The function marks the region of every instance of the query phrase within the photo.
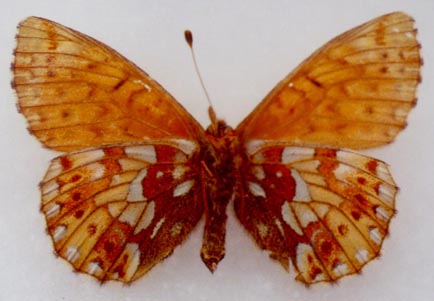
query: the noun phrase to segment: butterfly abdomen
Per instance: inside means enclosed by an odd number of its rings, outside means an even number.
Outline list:
[[[202,176],[204,192],[206,196],[205,204],[206,226],[205,224],[203,243],[201,253],[202,260],[212,273],[215,270],[219,261],[223,259],[225,252],[226,214],[226,208],[240,182],[238,173],[239,155],[238,139],[234,130],[228,126],[222,121],[218,121],[218,123],[209,127],[206,132],[207,143],[204,147],[204,151],[202,159]]]

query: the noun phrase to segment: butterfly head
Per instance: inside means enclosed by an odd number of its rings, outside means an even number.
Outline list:
[[[207,127],[206,132],[207,136],[211,136],[215,138],[220,138],[229,137],[233,135],[235,135],[234,129],[228,125],[225,121],[221,119],[217,119],[214,114],[214,121],[211,116],[212,123]]]

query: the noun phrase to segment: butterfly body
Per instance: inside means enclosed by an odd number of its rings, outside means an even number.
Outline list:
[[[234,196],[240,185],[240,169],[241,164],[240,151],[240,145],[235,131],[222,120],[218,120],[209,126],[206,131],[207,145],[203,147],[205,153],[202,160],[203,171],[202,184],[205,188],[204,194],[206,195],[205,212],[206,219],[205,224],[203,243],[201,251],[201,257],[204,262],[211,271],[215,270],[219,261],[223,259],[225,252],[225,242],[226,208],[230,199]]]
[[[378,256],[395,210],[396,185],[386,163],[354,152],[347,149],[362,149],[390,143],[405,126],[407,116],[416,101],[416,88],[420,80],[421,59],[413,20],[406,14],[398,12],[379,17],[340,35],[318,50],[279,83],[251,113],[234,129],[216,118],[210,108],[211,125],[205,130],[177,101],[146,73],[108,46],[74,30],[43,18],[31,17],[20,23],[12,68],[20,112],[27,118],[30,131],[48,148],[66,153],[52,160],[41,183],[41,207],[55,251],[78,271],[91,275],[101,281],[116,280],[129,283],[140,277],[173,252],[185,239],[205,214],[205,224],[201,257],[211,272],[225,255],[226,209],[232,199],[237,218],[259,247],[266,251],[286,269],[292,264],[299,281],[309,284],[322,281],[333,282],[347,275],[358,273],[366,264]]]

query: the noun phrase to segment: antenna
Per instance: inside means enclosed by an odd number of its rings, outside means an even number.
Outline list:
[[[184,35],[185,35],[185,39],[190,48],[195,69],[198,76],[199,80],[207,99],[209,105],[208,112],[212,125],[216,125],[217,123],[217,118],[210,98],[206,88],[203,81],[202,77],[200,73],[196,59],[195,54],[193,47],[193,36],[191,31],[189,30],[185,30]]]

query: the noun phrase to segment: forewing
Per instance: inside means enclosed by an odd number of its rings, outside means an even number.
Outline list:
[[[406,14],[398,12],[380,17],[353,29],[335,38],[321,48],[305,61],[274,88],[263,101],[237,128],[244,142],[254,139],[273,140],[282,140],[311,145],[325,145],[357,149],[373,147],[391,142],[400,131],[405,127],[407,115],[416,102],[415,92],[420,79],[420,67],[422,63],[413,19]]]
[[[336,149],[297,147],[281,144],[258,144],[252,143],[249,147],[249,161],[242,173],[244,177],[244,186],[239,198],[235,198],[235,207],[238,218],[260,247],[270,252],[270,256],[278,261],[287,269],[290,260],[297,271],[297,279],[308,284],[321,281],[334,281],[346,275],[359,272],[365,264],[378,256],[384,238],[387,234],[389,222],[395,211],[394,201],[397,189],[386,164],[377,160],[350,152]]]
[[[123,144],[81,151],[56,158],[51,163],[41,184],[42,202],[42,211],[46,217],[48,232],[52,238],[56,253],[67,261],[78,271],[89,274],[102,281],[115,280],[130,282],[141,276],[158,263],[173,252],[174,248],[183,241],[202,216],[203,210],[202,190],[196,167],[191,160],[197,150],[194,143],[184,140],[169,140],[139,144]]]
[[[19,24],[17,42],[12,70],[14,78],[12,84],[17,94],[19,108],[28,121],[30,131],[46,146],[53,149],[64,151],[76,150],[87,147],[126,142],[137,142],[146,139],[157,139],[174,138],[190,139],[200,136],[202,130],[200,126],[163,88],[140,69],[109,47],[83,34],[51,21],[31,16]]]

